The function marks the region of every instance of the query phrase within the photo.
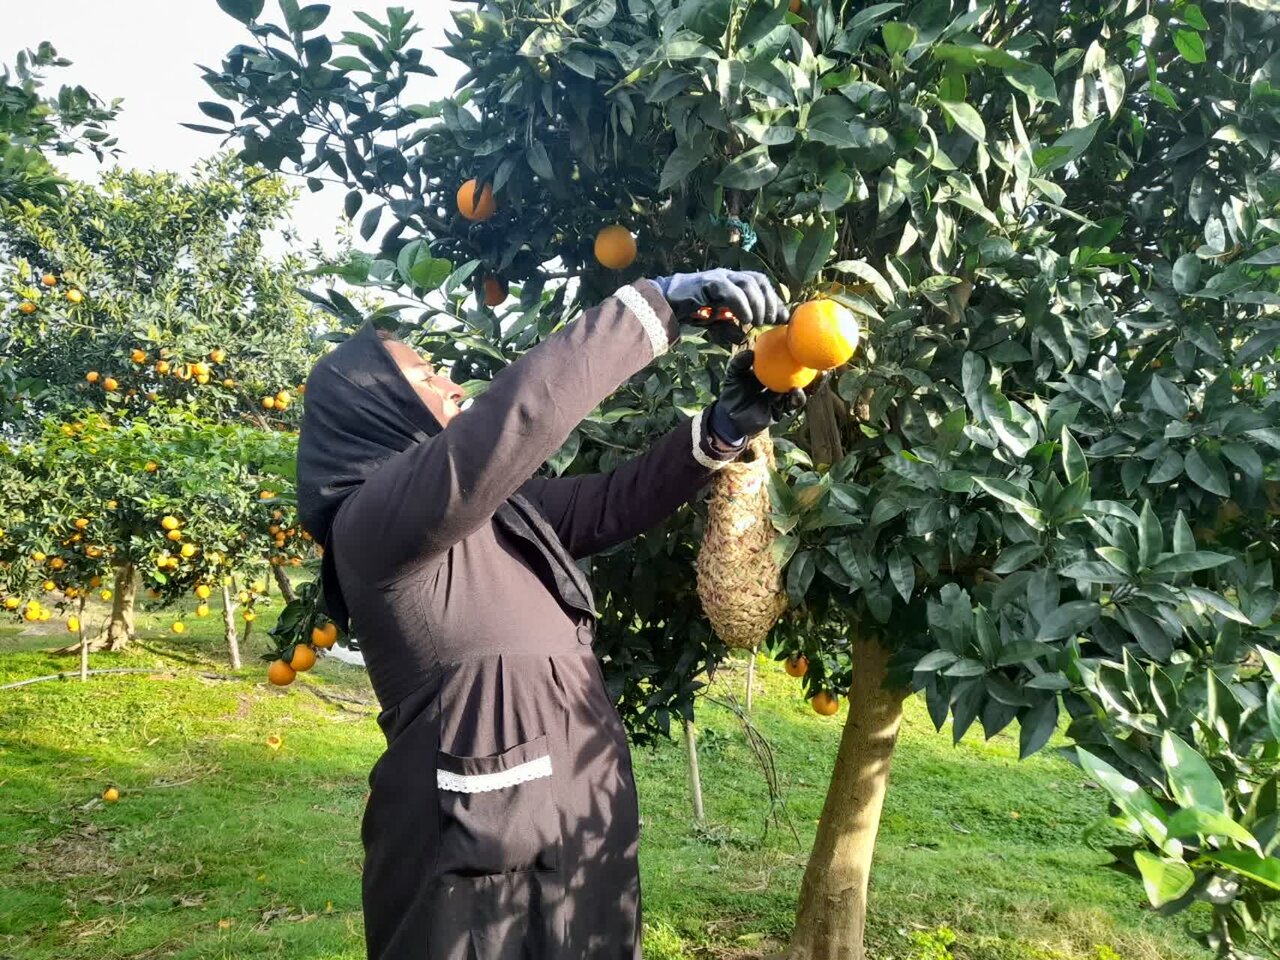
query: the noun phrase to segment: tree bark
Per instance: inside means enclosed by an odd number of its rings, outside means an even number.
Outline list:
[[[137,581],[136,568],[131,564],[126,563],[117,568],[114,584],[111,619],[107,629],[104,650],[121,650],[135,637],[134,611]]]
[[[843,458],[844,452],[841,430],[841,424],[848,419],[848,410],[828,380],[806,404],[805,419],[810,441],[809,452],[815,466],[820,464],[833,465]]]
[[[862,960],[870,868],[906,691],[885,688],[889,652],[874,638],[857,639],[852,646],[853,684],[849,693],[849,713],[800,894],[796,920],[787,957],[791,960]]]
[[[87,682],[89,671],[89,645],[86,641],[84,616],[85,600],[82,594],[78,607],[78,616],[77,620],[80,651],[80,678],[82,682]]]
[[[234,617],[235,607],[231,595],[231,589],[224,579],[222,587],[225,638],[229,649],[232,668],[237,670],[241,668],[241,660],[236,627]]]
[[[704,821],[705,815],[697,750],[696,730],[693,723],[686,720],[684,726],[688,760],[688,764],[695,822],[700,824]]]
[[[291,603],[296,599],[296,595],[294,591],[290,580],[282,566],[277,565],[272,567],[273,576],[280,589],[282,597],[286,603]]]

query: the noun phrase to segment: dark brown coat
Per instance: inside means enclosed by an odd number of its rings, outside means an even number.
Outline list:
[[[387,460],[341,505],[328,540],[337,576],[383,709],[379,721],[389,745],[371,775],[371,796],[363,822],[365,921],[369,956],[375,960],[632,960],[640,956],[641,897],[637,864],[638,817],[629,746],[594,653],[590,590],[572,560],[609,548],[651,527],[695,495],[723,461],[702,436],[701,418],[685,421],[646,454],[609,474],[536,480],[533,475],[599,403],[676,339],[679,328],[655,286],[641,281],[590,311],[497,375],[489,389],[443,431]]]

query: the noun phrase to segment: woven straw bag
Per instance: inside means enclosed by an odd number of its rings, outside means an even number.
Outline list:
[[[731,648],[753,649],[766,637],[788,605],[780,570],[771,549],[778,535],[770,520],[771,506],[767,482],[775,461],[772,440],[765,432],[752,440],[743,458],[722,468],[712,481],[707,526],[697,560],[697,589],[702,606],[715,632]]]

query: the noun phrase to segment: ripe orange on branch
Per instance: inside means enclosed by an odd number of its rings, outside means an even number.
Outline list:
[[[56,285],[58,281],[56,276],[51,273],[47,273],[42,276],[42,284],[47,287],[52,287]]]
[[[337,639],[338,633],[336,625],[330,622],[320,626],[314,627],[311,633],[311,643],[315,646],[324,649],[331,648],[335,643]]]
[[[83,300],[83,295],[80,290],[72,289],[67,292],[66,299],[73,304],[80,304]]]
[[[289,665],[295,672],[304,672],[311,669],[316,663],[316,655],[313,648],[305,644],[298,644],[294,649]]]
[[[29,315],[35,312],[37,308],[36,304],[33,302],[28,300],[22,302],[18,308],[21,313]]]
[[[839,709],[839,703],[835,696],[827,691],[820,691],[812,700],[812,706],[815,712],[823,716],[833,716]]]
[[[630,230],[621,225],[615,224],[602,228],[597,234],[594,244],[594,255],[600,264],[608,269],[622,270],[631,266],[637,255],[637,243]]]
[[[491,308],[499,306],[507,299],[509,291],[507,283],[495,277],[487,277],[483,284],[483,297],[485,305]]]
[[[776,392],[785,393],[793,389],[806,387],[816,378],[818,371],[799,362],[792,354],[788,346],[788,330],[784,327],[773,327],[756,338],[754,345],[754,372],[756,377],[765,387]]]
[[[272,662],[268,670],[268,679],[275,686],[286,686],[293,682],[296,677],[296,672],[290,664],[281,659]]]
[[[852,356],[860,337],[859,325],[852,312],[834,300],[820,299],[806,302],[796,308],[787,327],[787,343],[792,356],[800,363],[816,370],[828,370],[846,363]]]
[[[786,673],[793,678],[799,678],[804,676],[808,673],[809,663],[807,659],[804,655],[799,655],[788,658],[784,668]]]
[[[459,189],[456,197],[458,209],[463,217],[474,222],[482,222],[491,218],[496,211],[496,203],[491,185],[486,185],[480,190],[477,180],[473,178],[463,183]]]

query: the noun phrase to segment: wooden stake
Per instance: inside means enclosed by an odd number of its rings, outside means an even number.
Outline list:
[[[695,822],[701,824],[705,818],[702,790],[697,750],[696,730],[693,723],[686,720],[684,724],[685,737],[688,756],[688,763],[693,804]]]

